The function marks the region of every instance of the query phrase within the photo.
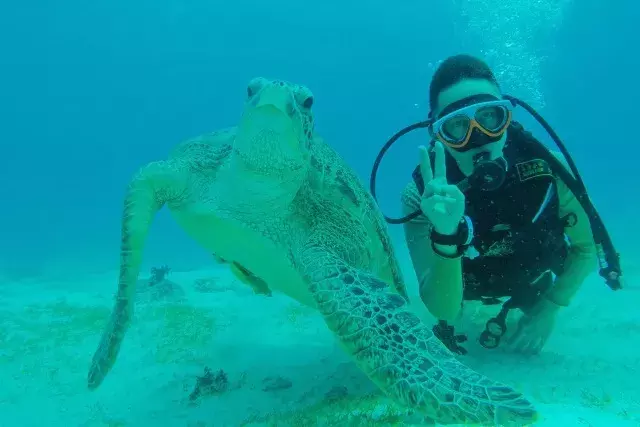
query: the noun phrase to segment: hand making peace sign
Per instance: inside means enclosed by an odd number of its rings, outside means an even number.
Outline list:
[[[444,146],[437,140],[434,147],[435,154],[434,171],[432,171],[430,157],[426,147],[420,145],[420,166],[424,184],[424,188],[420,206],[423,213],[429,220],[437,232],[441,234],[455,234],[465,211],[465,196],[456,185],[448,184],[446,176],[446,168]]]

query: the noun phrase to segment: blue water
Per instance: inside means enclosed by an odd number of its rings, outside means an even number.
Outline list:
[[[248,79],[258,75],[288,79],[308,85],[316,95],[317,129],[365,179],[377,150],[394,131],[426,115],[427,91],[435,63],[459,51],[482,55],[496,69],[514,68],[517,79],[502,79],[504,89],[536,105],[564,139],[584,175],[591,194],[620,246],[629,247],[622,240],[631,232],[624,225],[634,221],[638,191],[619,183],[636,179],[633,154],[638,152],[635,103],[639,96],[633,11],[639,6],[626,2],[544,0],[536,11],[524,6],[527,2],[462,1],[347,2],[329,1],[313,4],[283,0],[264,2],[147,1],[43,2],[4,3],[0,8],[0,143],[2,147],[0,245],[1,266],[12,275],[36,275],[53,270],[78,269],[83,270],[110,269],[117,261],[120,210],[125,185],[138,167],[151,160],[163,158],[174,144],[189,137],[237,122]],[[152,263],[170,259],[175,268],[206,261],[208,256],[183,236],[164,214],[160,216],[149,246],[148,259]],[[409,139],[391,153],[381,172],[388,188],[381,192],[381,203],[388,213],[398,212],[397,195],[416,161],[415,144]],[[545,10],[560,8],[557,18]]]
[[[623,265],[637,271],[634,263],[640,196],[637,160],[640,150],[637,103],[640,96],[637,19],[640,6],[630,0],[543,0],[537,1],[441,0],[296,2],[292,0],[252,1],[77,1],[32,0],[0,4],[0,275],[11,279],[74,276],[117,269],[122,198],[131,175],[146,162],[164,158],[176,142],[238,122],[248,80],[256,76],[286,79],[307,85],[314,93],[317,130],[367,180],[378,148],[397,130],[426,116],[428,84],[438,62],[455,53],[470,53],[482,57],[497,71],[504,90],[529,102],[543,114],[565,141],[623,258]],[[163,211],[153,227],[145,258],[145,267],[168,262],[178,271],[210,264],[210,255],[191,242]],[[399,214],[398,195],[416,163],[419,135],[405,139],[390,153],[381,170],[380,202],[387,215]],[[532,128],[543,141],[549,140],[521,110],[516,118]]]

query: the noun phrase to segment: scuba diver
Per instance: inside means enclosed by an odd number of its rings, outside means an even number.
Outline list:
[[[493,72],[482,60],[468,55],[457,55],[442,61],[430,83],[430,113],[427,120],[404,128],[389,140],[376,159],[371,179],[371,191],[375,199],[376,173],[383,156],[396,140],[411,131],[426,128],[431,138],[430,148],[420,147],[420,162],[402,195],[403,219],[384,218],[391,224],[404,224],[405,237],[419,284],[420,296],[430,313],[439,320],[433,332],[452,351],[461,355],[467,352],[461,345],[468,337],[456,334],[449,323],[459,316],[464,301],[475,300],[487,304],[503,304],[497,315],[489,320],[479,338],[480,344],[487,348],[496,348],[507,331],[506,318],[510,309],[522,310],[516,331],[508,341],[515,351],[531,354],[539,353],[552,332],[558,311],[568,306],[586,278],[594,268],[597,255],[601,275],[612,290],[623,287],[619,258],[601,219],[590,200],[576,167],[563,144],[545,120],[526,103],[502,93]],[[562,154],[550,151],[511,117],[516,106],[522,106],[543,126],[558,146]]]

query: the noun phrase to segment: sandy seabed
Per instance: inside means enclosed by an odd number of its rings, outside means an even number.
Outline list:
[[[337,344],[317,313],[282,295],[258,295],[239,281],[222,265],[205,270],[171,273],[163,284],[152,289],[141,275],[134,323],[127,334],[116,365],[98,390],[88,391],[86,384],[88,367],[111,309],[117,272],[73,281],[24,281],[0,285],[0,426],[26,427],[148,426],[348,426],[424,425],[407,416],[380,394]],[[542,414],[539,426],[640,426],[640,289],[632,288],[613,293],[594,274],[571,306],[560,314],[555,332],[542,353],[534,357],[517,356],[502,348],[485,350],[475,340],[487,319],[496,313],[497,307],[465,306],[465,322],[456,327],[469,333],[467,364],[486,375],[518,388],[534,401]],[[225,392],[193,400],[189,398],[205,368],[226,373],[228,381]],[[433,322],[413,292],[415,311],[428,322]]]

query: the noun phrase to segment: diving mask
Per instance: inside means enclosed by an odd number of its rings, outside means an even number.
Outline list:
[[[513,105],[511,101],[498,99],[490,95],[476,95],[455,102],[445,108],[431,126],[431,133],[445,145],[457,151],[461,152],[480,147],[489,143],[497,141],[501,138],[511,122]]]

